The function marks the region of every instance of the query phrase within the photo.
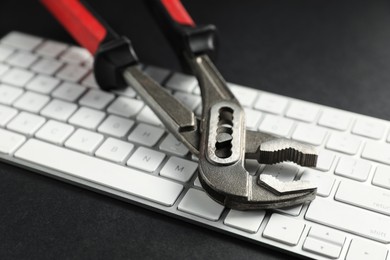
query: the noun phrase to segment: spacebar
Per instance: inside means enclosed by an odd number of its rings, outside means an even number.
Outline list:
[[[34,139],[30,139],[15,153],[15,157],[56,170],[69,175],[129,194],[139,197],[167,206],[173,205],[183,189],[182,185],[154,176],[139,171],[115,164],[83,154]]]
[[[318,197],[313,201],[312,201],[305,216],[306,219],[326,225],[362,236],[384,243],[390,243],[390,218],[386,216],[351,206],[346,204],[319,198]]]

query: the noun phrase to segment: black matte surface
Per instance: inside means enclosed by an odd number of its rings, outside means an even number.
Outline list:
[[[390,1],[327,1],[299,0],[230,1],[185,0],[185,4],[195,20],[201,23],[215,23],[220,31],[221,47],[217,65],[227,80],[252,87],[390,120]],[[116,200],[5,164],[0,164],[0,259],[138,259],[142,258],[185,259],[292,259],[290,256],[180,221]],[[174,69],[180,69],[171,50],[141,1],[129,0],[116,1],[90,0],[96,9],[119,32],[131,37],[139,56],[144,62]],[[68,42],[73,41],[49,14],[35,1],[8,1],[2,0],[0,4],[0,36],[12,30],[17,30]]]

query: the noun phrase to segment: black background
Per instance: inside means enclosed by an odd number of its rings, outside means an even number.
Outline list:
[[[299,0],[291,1],[265,0],[261,1],[205,0],[182,1],[197,23],[213,23],[218,26],[221,45],[217,66],[228,81],[389,120],[390,116],[390,1],[365,1]],[[291,256],[202,228],[147,210],[5,164],[0,164],[0,259],[31,259],[136,259],[140,258],[211,259],[292,259]],[[120,33],[130,37],[142,62],[176,70],[180,69],[174,55],[148,11],[140,0],[115,1],[91,0],[91,5]],[[0,4],[0,36],[12,30],[17,30],[66,42],[74,43],[70,37],[37,1],[8,1],[2,0]]]

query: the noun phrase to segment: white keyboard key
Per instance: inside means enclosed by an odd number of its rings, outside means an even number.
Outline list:
[[[110,137],[102,144],[96,152],[95,155],[101,158],[109,160],[118,163],[123,163],[132,150],[133,150],[134,146],[133,144],[116,139]]]
[[[116,137],[121,138],[125,136],[133,125],[134,125],[134,121],[132,120],[119,117],[112,115],[110,115],[110,116],[106,118],[104,122],[99,126],[98,131],[102,133],[108,134]]]
[[[181,92],[191,93],[198,84],[198,83],[195,77],[193,76],[188,75],[180,73],[174,73],[165,84],[166,87],[177,91],[183,91]]]
[[[189,151],[187,147],[181,142],[176,139],[172,134],[168,134],[165,138],[160,145],[159,149],[163,151],[171,153],[175,155],[181,156],[185,156]]]
[[[2,76],[4,74],[6,74],[4,73],[10,69],[10,66],[0,63],[0,76]]]
[[[11,154],[21,145],[27,140],[24,136],[2,129],[0,129],[0,153]]]
[[[88,68],[73,64],[67,64],[60,70],[56,73],[56,76],[61,79],[64,80],[72,82],[78,82],[85,76],[88,71]]]
[[[288,163],[281,163],[283,164],[269,165],[266,166],[261,174],[271,175],[272,176],[283,182],[289,182],[294,180],[296,175],[297,175],[299,169],[296,165]]]
[[[89,90],[79,101],[79,104],[85,106],[86,106],[97,109],[102,109],[108,105],[114,98],[115,97],[112,93],[104,92],[100,90],[96,90],[92,89],[93,90]]]
[[[10,105],[20,96],[22,95],[24,91],[22,89],[11,86],[6,85],[4,84],[0,84],[0,102],[1,104]]]
[[[48,75],[52,75],[60,69],[63,65],[63,63],[57,60],[45,58],[42,58],[31,67],[31,70],[38,73]]]
[[[304,223],[295,219],[278,214],[273,213],[269,220],[263,234],[264,237],[281,242],[282,243],[293,246],[298,244],[300,238],[303,231],[305,227]]]
[[[282,114],[287,106],[288,102],[287,98],[272,94],[262,93],[255,104],[255,109],[275,114]]]
[[[21,112],[10,122],[8,123],[7,128],[11,130],[19,132],[23,134],[30,135],[32,135],[44,124],[45,120],[43,117],[32,114],[25,112]]]
[[[54,58],[58,57],[59,55],[60,54],[68,48],[68,47],[66,44],[59,42],[48,40],[49,41],[45,41],[38,49],[37,47],[36,53],[38,53],[40,55],[49,57]]]
[[[160,172],[160,175],[169,178],[179,181],[183,182],[187,182],[193,175],[197,169],[198,168],[198,164],[194,162],[173,156],[168,160],[163,167]]]
[[[80,47],[74,46],[72,46],[66,50],[60,57],[60,60],[64,61],[68,63],[79,64],[85,61],[91,57],[91,54],[85,49]]]
[[[67,138],[71,135],[74,130],[74,127],[69,125],[52,120],[50,120],[34,135],[40,139],[59,145],[62,145]]]
[[[351,116],[350,116],[344,112],[339,111],[331,109],[325,109],[322,113],[322,114],[318,122],[319,125],[338,130],[343,131],[347,130],[350,124],[351,120]]]
[[[359,181],[363,181],[367,180],[369,173],[371,169],[371,164],[368,162],[361,160],[348,157],[341,157],[339,161],[335,170],[335,174]]]
[[[104,139],[103,135],[97,133],[82,129],[77,129],[75,133],[73,133],[71,137],[65,142],[65,146],[85,153],[92,154],[103,140]]]
[[[77,105],[72,103],[67,102],[55,99],[54,99],[44,108],[42,109],[41,114],[41,115],[55,119],[61,121],[66,121],[77,109]]]
[[[230,88],[232,92],[238,100],[242,106],[247,107],[252,107],[258,95],[258,91],[251,89],[247,87],[240,86],[236,84],[228,83],[228,85]]]
[[[314,145],[318,145],[317,146],[322,144],[325,138],[327,131],[322,128],[312,125],[307,124],[299,123],[294,132],[292,135],[292,139]]]
[[[309,233],[308,236],[314,238],[330,242],[336,245],[343,246],[344,243],[346,238],[344,234],[338,231],[333,230],[326,227],[317,227],[317,226],[311,228]]]
[[[385,260],[388,251],[386,247],[386,246],[375,243],[369,241],[358,239],[353,239],[349,248],[345,259],[348,260]]]
[[[294,124],[294,122],[290,119],[283,118],[278,116],[270,115],[266,115],[259,127],[259,131],[269,133],[280,136],[285,137],[289,134]]]
[[[179,210],[211,221],[217,221],[220,217],[224,209],[224,207],[211,199],[205,192],[197,189],[189,189],[179,204],[178,207]]]
[[[351,135],[332,133],[326,145],[326,148],[332,150],[352,155],[356,154],[359,148],[361,143],[360,139]]]
[[[143,170],[147,172],[152,172],[156,170],[159,166],[165,157],[165,154],[143,147],[139,147],[132,155],[127,162],[127,165],[134,167],[138,169]]]
[[[112,92],[117,94],[121,96],[123,96],[131,98],[135,98],[137,94],[133,88],[129,86],[123,89],[116,90],[112,90]]]
[[[315,105],[309,103],[297,101],[293,101],[290,105],[286,113],[287,117],[307,122],[312,122],[316,119],[319,112],[319,107]]]
[[[287,207],[283,208],[275,209],[275,211],[281,213],[293,216],[298,216],[300,213],[302,209],[302,205],[297,205],[299,206],[295,206]]]
[[[18,32],[11,32],[1,39],[2,43],[13,47],[19,49],[27,51],[31,51],[35,49],[38,45],[42,43],[42,39],[38,37]]]
[[[259,123],[262,116],[262,113],[258,111],[252,109],[246,108],[244,108],[246,120],[246,128],[252,130],[257,130],[258,126]]]
[[[390,190],[390,167],[380,165],[376,168],[374,178],[373,176],[372,184]]]
[[[150,147],[155,145],[162,136],[164,134],[164,130],[158,127],[151,126],[146,124],[141,123],[137,125],[137,126],[132,132],[129,136],[128,139],[129,141],[138,143]]]
[[[390,216],[390,191],[383,190],[383,189],[371,186],[363,185],[359,183],[345,181],[341,181],[336,193],[335,198],[336,200],[353,205],[366,209],[374,211]]]
[[[386,216],[376,213],[345,204],[317,197],[310,205],[306,214],[305,218],[312,221],[352,233],[384,243],[390,243],[390,218]]]
[[[34,73],[31,72],[23,69],[15,68],[13,68],[9,70],[2,76],[1,80],[3,84],[4,83],[12,85],[19,87],[24,87],[29,80],[34,77]]]
[[[100,111],[84,107],[81,107],[77,112],[73,114],[73,116],[69,119],[69,123],[82,127],[89,129],[96,129],[97,127],[104,118],[106,114]]]
[[[263,210],[244,211],[234,210],[230,210],[224,221],[224,224],[231,227],[250,233],[256,233],[258,230],[265,216],[265,211]]]
[[[39,75],[38,75],[32,79],[26,86],[27,90],[31,90],[45,94],[49,94],[60,82],[61,81],[57,79],[49,76]]]
[[[316,169],[322,171],[329,171],[331,168],[335,159],[335,154],[329,151],[325,150],[320,150],[319,153],[317,161]]]
[[[64,82],[52,93],[53,97],[68,101],[73,102],[77,99],[85,92],[86,88],[78,84]]]
[[[340,232],[335,231],[327,228],[321,227],[312,227],[305,241],[302,249],[316,254],[325,256],[331,258],[338,258],[340,254],[345,241],[345,235]]]
[[[170,73],[168,70],[152,66],[147,66],[147,67],[144,71],[145,74],[149,76],[157,82],[157,83],[162,84],[169,75]]]
[[[47,96],[39,94],[32,92],[26,92],[14,103],[14,107],[34,113],[35,113],[39,112],[49,101],[51,99]]]
[[[182,92],[175,92],[173,96],[188,108],[188,109],[193,110],[198,107],[201,103],[201,97],[196,95],[191,94]]]
[[[385,125],[382,123],[377,121],[371,120],[357,119],[352,130],[352,133],[358,135],[374,139],[380,139],[384,135],[385,129]]]
[[[141,111],[137,116],[136,118],[137,120],[138,121],[154,125],[159,126],[163,126],[163,124],[159,118],[157,116],[148,106],[144,106]]]
[[[130,117],[135,115],[141,110],[144,105],[143,101],[140,100],[123,97],[119,97],[108,107],[107,111],[110,113],[126,117]]]
[[[167,206],[173,205],[183,189],[183,186],[168,180],[147,174],[112,163],[76,152],[39,141],[31,139],[15,154],[16,157],[68,174],[73,177],[82,179],[123,193],[132,195]],[[57,159],[62,157],[62,161]],[[38,154],[36,151],[40,151]]]
[[[10,56],[6,61],[9,65],[26,69],[30,67],[38,58],[39,57],[31,53],[25,52],[17,52]]]
[[[3,127],[19,112],[16,109],[9,107],[1,105],[0,106],[0,126]]]
[[[88,76],[84,78],[84,79],[81,83],[81,84],[90,88],[100,89],[99,88],[99,87],[97,83],[94,75],[92,71]]]
[[[390,145],[388,144],[384,144],[377,142],[372,142],[368,141],[365,146],[364,148],[361,156],[366,159],[390,165]]]
[[[1,62],[5,60],[13,53],[14,53],[15,50],[14,49],[9,47],[9,46],[4,45],[0,45],[0,60]]]
[[[299,179],[303,180],[308,181],[317,186],[317,195],[325,197],[329,196],[334,184],[335,180],[333,176],[328,173],[320,172],[313,170],[309,169],[305,169],[301,178]]]

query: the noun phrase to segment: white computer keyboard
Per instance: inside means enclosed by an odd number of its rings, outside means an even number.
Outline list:
[[[189,153],[187,148],[166,131],[160,121],[131,88],[111,93],[100,91],[91,73],[92,56],[84,49],[17,32],[11,32],[0,40],[0,159],[51,176],[55,176],[93,190],[153,209],[171,214],[206,227],[211,227],[222,232],[299,255],[319,259],[346,259],[350,260],[369,259],[390,260],[390,134],[390,122],[307,102],[231,84],[232,90],[245,108],[249,128],[266,132],[308,143],[319,147],[320,153],[317,169],[308,169],[287,163],[270,166],[261,166],[254,162],[247,161],[247,169],[273,175],[284,181],[300,178],[312,181],[318,185],[318,196],[311,204],[275,211],[257,211],[243,212],[227,209],[211,200],[202,189],[197,178],[197,161]],[[145,72],[166,87],[176,97],[199,115],[201,110],[201,100],[197,83],[194,77],[146,65]]]

